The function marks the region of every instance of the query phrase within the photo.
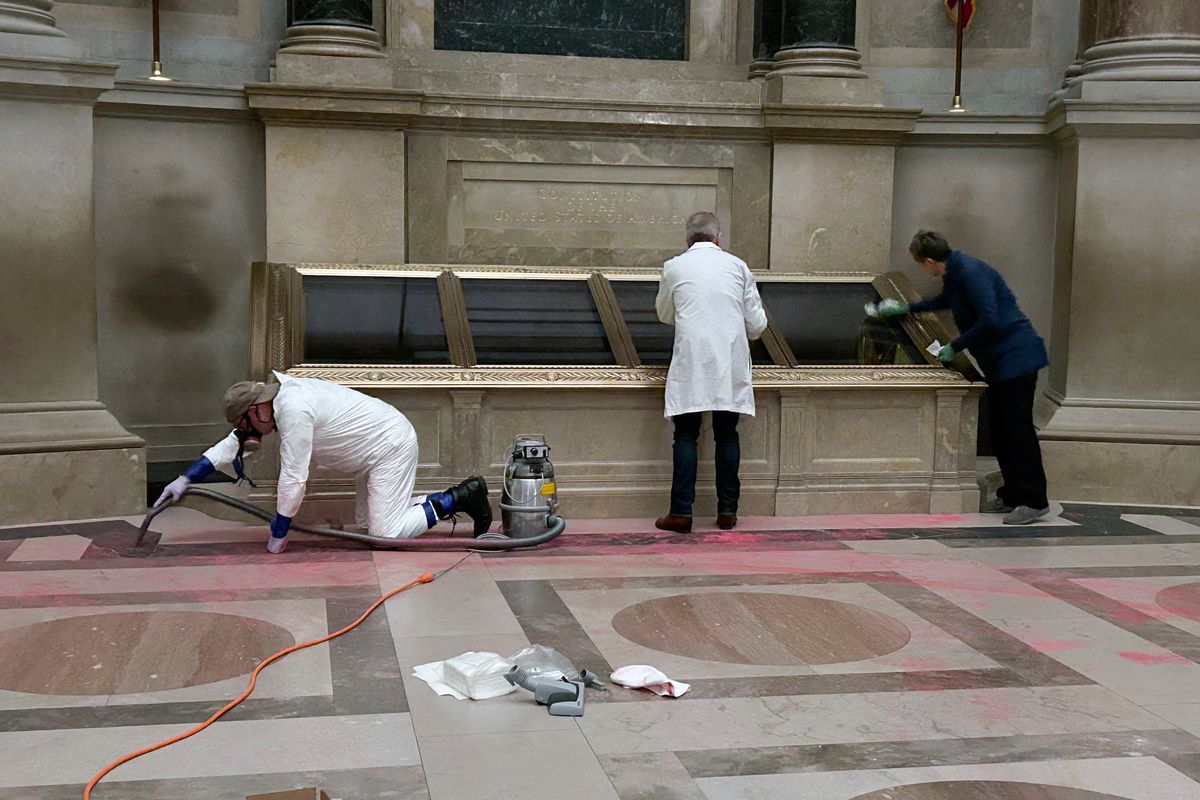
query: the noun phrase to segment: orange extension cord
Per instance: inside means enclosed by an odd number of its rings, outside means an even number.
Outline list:
[[[429,583],[460,564],[471,554],[436,574],[427,571],[414,580],[387,593],[374,602],[357,620],[337,631],[320,638],[294,645],[271,655],[256,667],[251,674],[249,684],[245,691],[202,723],[183,733],[122,756],[106,766],[87,783],[83,793],[83,800],[90,800],[92,790],[105,776],[118,767],[132,760],[186,739],[203,731],[250,696],[254,689],[259,673],[270,664],[293,652],[330,641],[354,629],[387,600],[419,584]]]

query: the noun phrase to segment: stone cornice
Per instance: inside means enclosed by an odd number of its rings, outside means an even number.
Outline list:
[[[103,94],[97,103],[96,112],[98,116],[209,121],[226,121],[237,122],[258,119],[250,109],[246,94],[240,87],[223,87],[173,82],[165,84],[146,80],[120,80],[115,82],[113,89]]]
[[[0,55],[0,96],[12,96],[58,102],[85,103],[93,102],[102,93],[112,87],[117,66],[113,64],[67,59],[40,57],[17,57]]]

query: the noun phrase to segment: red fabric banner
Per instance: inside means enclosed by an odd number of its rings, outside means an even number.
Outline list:
[[[960,7],[962,9],[963,17],[963,26],[964,30],[969,28],[975,14],[977,0],[944,0],[946,11],[952,21],[956,26]]]

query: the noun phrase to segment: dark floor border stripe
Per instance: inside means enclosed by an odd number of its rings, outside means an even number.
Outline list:
[[[1024,582],[1043,579],[1131,578],[1144,577],[1176,577],[1195,576],[1200,578],[1200,564],[1172,564],[1168,565],[1071,567],[1007,568],[999,570]]]
[[[1014,672],[1033,686],[1090,685],[1094,683],[1090,679],[911,580],[897,575],[888,581],[870,584],[873,588],[968,646]]]
[[[207,800],[244,800],[248,796],[282,791],[305,786],[314,786],[324,789],[331,797],[400,800],[428,800],[428,791],[422,766],[400,766],[279,773],[266,773],[259,775],[208,776],[180,779],[154,779],[138,781],[119,781],[119,772],[113,774],[117,779],[104,780],[94,792],[96,798],[120,798],[124,800],[180,800],[184,798],[203,798]],[[50,786],[3,788],[4,800],[79,800],[83,786],[58,784]]]
[[[1107,622],[1194,663],[1200,663],[1200,637],[1168,623],[1157,619],[1117,600],[1091,590],[1074,582],[1071,578],[1061,576],[1039,577],[1022,577],[1028,584]]]
[[[549,581],[538,580],[496,582],[530,642],[554,648],[568,658],[578,668],[584,668],[607,677],[612,668]]]
[[[200,723],[225,705],[228,700],[118,705],[22,709],[0,711],[0,732],[51,730],[69,730],[164,724],[192,725]],[[250,698],[226,715],[223,720],[255,720],[338,716],[343,714],[330,696],[306,696],[293,698]]]
[[[613,687],[608,692],[588,692],[588,702],[601,704],[625,702],[685,702],[695,700],[852,694],[940,691],[966,689],[1019,688],[1030,686],[1022,677],[1004,667],[981,669],[805,675],[689,679],[691,689],[679,699],[664,699],[650,692]]]
[[[1158,731],[1035,735],[999,737],[788,746],[675,752],[675,756],[694,779],[753,775],[945,766],[953,765],[1125,757],[1166,757],[1200,753],[1200,739],[1178,729]]]
[[[1086,536],[1007,539],[960,539],[942,540],[947,547],[957,548],[1000,547],[1083,547],[1113,545],[1157,545],[1191,543],[1200,542],[1200,531],[1198,534],[1168,535],[1153,533],[1134,535],[1102,535]]]
[[[895,572],[873,570],[858,572],[799,572],[658,576],[563,579],[552,579],[548,581],[555,589],[561,591],[612,590],[646,588],[680,588],[791,585],[802,585],[836,583],[869,583],[892,580],[898,577]],[[505,581],[498,579],[497,583],[502,585]]]
[[[337,713],[347,715],[405,712],[409,710],[396,650],[385,607],[380,607],[355,629],[329,642],[330,664],[334,703]],[[326,599],[326,610],[329,633],[338,630],[353,622],[379,597],[375,595]]]
[[[139,527],[124,520],[99,520],[101,521],[66,523],[55,523],[0,529],[0,540],[16,540],[67,535],[76,535],[86,538],[93,538],[95,534],[110,533],[118,533],[135,538]]]
[[[297,599],[324,599],[334,597],[361,596],[374,591],[378,598],[378,585],[372,583],[318,586],[276,587],[260,589],[227,589],[193,590],[174,592],[123,592],[88,594],[73,594],[0,597],[0,610],[28,608],[75,607],[202,603]]]
[[[253,565],[277,565],[295,563],[339,563],[372,561],[372,552],[367,550],[347,550],[330,548],[302,549],[297,548],[278,555],[268,554],[259,543],[250,548],[243,546],[235,548],[216,549],[203,555],[143,555],[138,550],[106,557],[61,561],[0,561],[0,572],[33,572],[94,569],[113,570],[145,568],[216,566],[228,566],[232,557],[238,566]]]

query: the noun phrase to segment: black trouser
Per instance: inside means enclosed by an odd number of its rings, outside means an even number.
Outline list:
[[[698,441],[702,418],[702,412],[674,416],[673,472],[670,509],[670,514],[692,517],[697,469]],[[738,475],[740,459],[740,444],[737,429],[740,414],[727,411],[712,411],[712,423],[715,445],[716,486],[718,501],[718,514],[733,514],[737,512],[740,489],[740,481]]]
[[[1033,423],[1033,405],[1037,380],[1037,371],[1014,378],[989,384],[987,390],[992,447],[999,464],[1004,482],[997,495],[1006,505],[1015,506],[1024,505],[1037,509],[1048,508],[1046,480],[1036,430]]]

